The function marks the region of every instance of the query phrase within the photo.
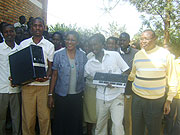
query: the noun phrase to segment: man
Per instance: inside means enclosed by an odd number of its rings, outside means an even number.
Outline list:
[[[154,31],[150,30],[146,30],[141,34],[140,44],[142,49],[138,52],[135,55],[133,63],[132,70],[129,76],[129,81],[133,81],[132,88],[134,93],[132,99],[132,135],[144,135],[145,126],[147,127],[148,135],[160,135],[162,117],[163,111],[166,116],[170,111],[170,105],[174,96],[175,96],[177,91],[178,81],[173,57],[170,52],[163,48],[156,46],[155,42],[157,38]],[[165,99],[165,87],[167,86],[169,87],[169,91]]]
[[[129,74],[132,68],[132,64],[134,57],[134,56],[138,51],[138,50],[133,48],[129,45],[130,41],[130,37],[128,33],[124,32],[120,34],[119,40],[120,48],[119,47],[118,51],[123,59],[127,64],[130,68],[130,69],[128,73]],[[132,129],[131,112],[132,95],[132,91],[131,89],[132,83],[130,82],[128,82],[126,86],[125,93],[125,95],[124,100],[125,98],[124,107],[124,120],[125,134],[127,135],[131,135]]]
[[[44,58],[47,71],[47,77],[45,78],[40,78],[36,79],[36,81],[32,83],[22,87],[22,129],[23,135],[35,135],[35,131],[36,115],[38,116],[40,129],[40,134],[46,135],[50,135],[51,134],[50,117],[50,111],[47,105],[48,96],[49,82],[49,78],[51,74],[51,68],[53,59],[54,51],[54,45],[43,37],[44,26],[44,22],[41,18],[37,17],[32,21],[32,25],[31,29],[32,31],[33,37],[23,41],[20,45],[20,49],[27,47],[32,44],[35,45],[41,46],[43,50]]]
[[[26,30],[27,29],[27,25],[25,24],[26,20],[25,15],[24,17],[23,15],[19,17],[19,22],[15,23],[14,26],[15,27],[21,27]]]
[[[15,30],[13,26],[14,25],[6,24],[3,26],[2,33],[5,41],[2,43],[0,43],[0,86],[0,134],[2,135],[6,134],[5,132],[6,118],[8,106],[9,106],[10,110],[11,113],[10,113],[12,121],[12,134],[15,135],[20,135],[20,89],[17,87],[11,87],[11,84],[9,80],[10,74],[10,68],[8,58],[9,60],[9,55],[15,52],[17,52],[18,45],[15,42]]]
[[[124,88],[114,88],[109,85],[107,86],[109,87],[101,86],[97,86],[96,99],[96,108],[97,122],[95,131],[95,135],[107,135],[107,125],[109,117],[111,116],[112,122],[112,134],[115,135],[122,135],[124,134],[124,130],[122,122],[123,121],[124,109],[124,95],[123,97],[124,92]],[[89,78],[93,78],[96,72],[109,73],[120,74],[125,71],[129,68],[128,66],[117,52],[113,51],[107,51],[103,49],[105,40],[104,36],[100,34],[95,34],[90,38],[89,43],[92,46],[94,55],[90,58],[85,66],[85,73]]]
[[[0,42],[1,44],[4,40],[4,38],[2,32],[3,26],[7,24],[6,22],[1,22],[0,25]]]

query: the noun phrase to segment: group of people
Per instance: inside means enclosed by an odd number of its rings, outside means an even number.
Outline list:
[[[1,30],[3,42],[0,45],[0,129],[0,134],[5,135],[6,118],[8,107],[10,108],[10,114],[12,122],[12,135],[35,135],[36,118],[38,118],[40,133],[42,135],[83,135],[83,120],[87,125],[87,135],[92,135],[94,130],[94,135],[143,135],[147,133],[149,135],[160,135],[162,123],[163,113],[166,117],[166,122],[164,134],[169,135],[176,135],[180,134],[180,89],[178,81],[180,77],[180,59],[175,60],[172,54],[165,49],[156,45],[157,36],[154,31],[149,29],[142,32],[140,42],[141,50],[134,49],[130,44],[130,37],[128,33],[124,32],[120,34],[119,38],[110,37],[106,40],[103,34],[98,33],[93,35],[82,43],[78,32],[74,31],[69,31],[63,36],[60,32],[55,32],[52,36],[51,42],[46,39],[44,35],[45,25],[43,19],[38,17],[31,19],[29,27],[31,35],[28,39],[23,40],[18,44],[16,41],[16,33],[15,31],[17,27],[27,27],[22,21],[13,25],[4,23]],[[43,51],[47,76],[43,78],[37,78],[32,82],[23,86],[11,86],[10,70],[8,56],[33,44],[42,47]],[[128,75],[128,81],[125,88],[121,88],[113,87],[110,83],[106,86],[96,85],[93,84],[93,78],[97,72],[105,73],[122,74]],[[53,122],[50,114],[53,109]]]

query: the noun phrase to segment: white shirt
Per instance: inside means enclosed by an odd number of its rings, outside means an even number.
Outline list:
[[[95,55],[91,57],[88,61],[85,66],[85,76],[90,77],[88,78],[93,78],[96,72],[109,73],[111,73],[120,74],[129,69],[128,65],[126,63],[122,58],[118,52],[112,51],[108,51],[104,50],[104,55],[102,61],[102,63],[95,59]],[[104,86],[97,86],[96,98],[99,99],[103,100],[108,101],[115,99],[117,97],[122,93],[124,93],[125,89],[123,88],[106,88],[106,90]]]
[[[19,93],[20,91],[19,87],[11,87],[11,84],[9,80],[10,74],[9,56],[9,55],[18,51],[18,46],[15,42],[15,46],[12,50],[5,42],[1,42],[3,43],[0,43],[0,93]]]
[[[19,50],[23,49],[31,45],[37,45],[41,47],[42,47],[43,51],[44,58],[46,70],[47,70],[48,66],[48,61],[53,62],[54,53],[55,49],[54,51],[54,46],[51,42],[47,40],[43,37],[43,39],[37,44],[34,43],[32,38],[27,39],[21,42],[19,46]],[[34,82],[28,85],[41,85],[39,86],[45,85],[49,85],[49,81],[45,81],[47,82]]]
[[[14,27],[23,27],[21,26],[27,27],[27,25],[26,24],[22,24],[19,22],[18,22],[14,24]]]

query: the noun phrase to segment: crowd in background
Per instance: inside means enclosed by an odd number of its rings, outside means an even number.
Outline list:
[[[15,31],[14,37],[14,42],[22,49],[32,43],[44,47],[45,55],[47,62],[47,78],[40,79],[30,85],[22,86],[22,134],[27,135],[34,135],[36,126],[36,135],[39,131],[41,134],[48,135],[52,134],[57,135],[82,135],[83,133],[89,135],[143,135],[148,133],[150,135],[160,135],[164,129],[163,135],[180,135],[180,99],[179,86],[177,94],[178,79],[180,72],[180,63],[178,58],[174,63],[174,58],[170,52],[164,49],[155,46],[156,35],[151,29],[143,32],[141,38],[141,50],[136,46],[130,45],[130,37],[128,33],[122,32],[118,38],[111,36],[106,39],[103,34],[98,33],[82,40],[77,31],[68,31],[64,33],[60,31],[49,33],[47,28],[41,18],[36,18],[30,17],[27,23],[25,16],[19,16],[19,22],[12,25],[2,22],[0,25],[0,45],[9,40],[5,33],[9,27]],[[120,74],[124,72],[130,77],[125,89],[113,88],[112,86],[102,87],[93,85],[92,80],[96,72],[116,73]],[[11,107],[7,110],[9,111],[6,126],[11,125],[13,129],[17,128],[13,124],[9,124],[9,117],[12,113]],[[4,134],[5,127],[0,125],[0,133]],[[21,134],[21,130],[16,132],[12,131],[12,135]],[[165,128],[162,129],[162,118],[165,122]],[[36,109],[32,112],[33,108],[27,105],[34,105]],[[46,89],[46,93],[38,93],[37,88],[40,92]],[[34,94],[38,97],[36,98],[28,98]],[[83,122],[85,122],[85,126],[86,131],[83,131]],[[163,81],[167,78],[167,84]],[[31,117],[31,113],[36,114]],[[49,115],[46,119],[44,115]],[[37,122],[36,117],[40,117]],[[158,66],[155,70],[154,65]],[[27,91],[33,91],[33,94]],[[43,98],[48,96],[42,100],[38,98]],[[165,115],[162,117],[163,111]],[[42,106],[46,106],[44,109]],[[172,109],[170,111],[170,105]]]

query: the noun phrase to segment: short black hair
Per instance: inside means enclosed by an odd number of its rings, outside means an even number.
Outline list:
[[[6,22],[1,22],[0,25],[0,32],[2,32],[4,25],[9,24]]]
[[[19,17],[19,20],[24,19],[26,19],[26,17],[22,15],[22,16]]]
[[[43,24],[45,26],[44,20],[40,17],[35,17],[37,18],[33,18],[32,22],[32,26],[35,20],[40,20]]]
[[[143,33],[149,31],[153,33],[153,38],[157,36],[156,35],[155,31],[154,31],[151,29],[147,29],[143,31]]]
[[[79,43],[80,39],[79,33],[73,30],[72,31],[68,31],[65,35],[65,38],[67,38],[67,36],[71,34],[75,36],[77,41],[78,41]]]
[[[128,38],[129,41],[130,39],[130,35],[128,33],[124,32],[120,34],[120,38],[122,34],[123,35]]]
[[[88,39],[90,40],[95,39],[99,41],[99,43],[102,43],[100,44],[105,45],[105,39],[104,35],[100,33],[97,33],[95,34]]]
[[[8,24],[8,23],[4,25],[3,24],[2,30],[2,34],[4,34],[4,31],[6,27],[11,27],[15,30],[14,26],[12,24]]]
[[[110,40],[110,39],[114,40],[117,45],[118,39],[117,37],[110,36],[106,41]]]
[[[61,40],[63,40],[63,34],[59,32],[54,32],[52,35],[52,37],[57,34],[58,35],[60,36]]]

